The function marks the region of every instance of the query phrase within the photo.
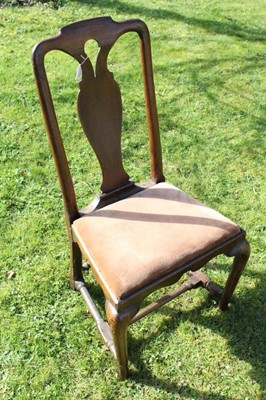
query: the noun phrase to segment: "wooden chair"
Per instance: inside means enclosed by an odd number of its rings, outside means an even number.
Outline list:
[[[125,379],[128,372],[128,362],[126,333],[128,326],[187,290],[201,286],[221,295],[219,306],[222,311],[226,308],[249,257],[249,246],[243,230],[222,215],[204,205],[179,189],[164,181],[153,77],[149,33],[146,24],[138,19],[117,23],[108,16],[78,22],[64,27],[57,36],[39,43],[33,51],[33,65],[44,118],[56,165],[63,197],[71,252],[71,287],[80,291],[93,317],[106,344],[112,352],[117,361],[120,379]],[[79,117],[84,131],[99,160],[102,172],[101,193],[92,204],[81,210],[78,209],[73,184],[58,125],[44,65],[44,55],[53,50],[60,50],[72,56],[81,66],[82,72],[77,103]],[[122,164],[121,147],[122,105],[119,87],[107,65],[108,54],[119,37],[128,32],[136,32],[140,39],[151,162],[151,178],[143,184],[137,184],[130,180]],[[235,258],[224,289],[215,284],[204,274],[198,270],[219,253]],[[108,324],[102,319],[89,293],[83,278],[82,256],[86,259],[106,298],[105,306]],[[142,301],[156,289],[176,283],[184,274],[188,274],[188,280],[168,295],[141,309]],[[85,43],[91,39],[97,40],[99,47],[95,70],[84,49]]]

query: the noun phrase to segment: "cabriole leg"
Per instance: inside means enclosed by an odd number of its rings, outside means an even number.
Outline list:
[[[127,337],[127,330],[128,326],[132,319],[139,310],[139,306],[134,306],[127,309],[122,312],[118,312],[110,302],[106,300],[106,313],[111,332],[112,332],[113,340],[119,372],[119,379],[122,380],[126,379],[128,372],[128,360]]]
[[[245,240],[237,244],[229,253],[225,254],[230,257],[235,256],[231,271],[227,280],[225,288],[223,292],[220,300],[219,305],[220,310],[224,311],[226,309],[235,289],[236,286],[240,278],[244,268],[249,258],[250,252],[250,247],[248,242]]]

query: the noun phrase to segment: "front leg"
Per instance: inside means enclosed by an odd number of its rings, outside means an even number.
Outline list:
[[[219,305],[220,310],[224,311],[227,307],[231,297],[232,297],[234,291],[243,271],[246,264],[249,258],[250,252],[250,248],[249,244],[247,240],[243,240],[243,241],[237,244],[234,248],[229,251],[226,255],[230,257],[234,256],[234,260],[232,268],[230,272],[223,292],[220,300]]]
[[[128,326],[133,318],[139,310],[139,306],[133,306],[120,312],[118,312],[112,304],[108,301],[106,301],[106,314],[113,338],[113,341],[115,349],[115,353],[119,371],[119,376],[120,380],[126,379],[128,372],[128,359],[127,336],[127,330]]]

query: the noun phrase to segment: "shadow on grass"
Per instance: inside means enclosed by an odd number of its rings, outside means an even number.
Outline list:
[[[219,34],[238,37],[238,38],[249,41],[257,41],[266,42],[266,30],[262,29],[254,29],[243,25],[239,25],[238,22],[230,18],[227,18],[228,22],[223,21],[223,22],[206,19],[201,19],[192,17],[188,17],[179,13],[165,9],[154,9],[143,6],[137,6],[116,0],[106,0],[100,4],[104,7],[112,8],[117,12],[121,12],[134,15],[138,14],[140,18],[146,17],[150,18],[165,19],[172,20],[178,22],[183,22],[186,24],[201,28],[213,34]],[[76,0],[83,4],[94,5],[99,5],[98,0]]]
[[[254,104],[254,96],[249,96],[239,87],[235,90],[230,83],[232,79],[236,81],[238,77],[250,72],[252,77],[258,71],[258,76],[262,76],[265,69],[266,60],[265,53],[258,53],[252,57],[238,57],[218,58],[196,59],[183,62],[178,62],[165,65],[156,65],[154,70],[163,75],[169,69],[176,70],[178,75],[182,76],[182,71],[185,67],[189,81],[188,84],[192,84],[196,91],[203,94],[207,100],[219,109],[224,108],[223,113],[233,118],[237,116],[245,119],[244,131],[249,131],[254,133],[241,138],[243,141],[242,147],[245,152],[248,147],[248,153],[250,157],[258,156],[258,152],[262,152],[266,145],[265,134],[266,119],[264,115],[265,104],[258,102],[258,106],[255,115],[248,106]],[[176,102],[176,112],[178,113],[178,99],[169,98],[162,100],[167,103],[161,109],[163,110],[168,109],[167,101]],[[182,133],[186,133],[185,128],[180,125],[173,122],[170,128],[178,130]],[[171,121],[171,117],[159,109],[160,119],[163,123],[164,120]],[[210,74],[209,72],[213,67],[215,73],[217,69],[224,73],[220,75],[216,73]],[[240,102],[232,101],[232,93],[234,98],[240,97]],[[241,152],[241,147],[237,149]]]
[[[250,377],[260,386],[262,397],[257,397],[261,400],[266,392],[265,370],[266,366],[266,306],[265,299],[266,285],[262,274],[255,273],[252,271],[248,273],[254,278],[255,276],[258,282],[257,287],[253,289],[248,289],[239,294],[237,299],[233,298],[229,310],[214,316],[207,316],[202,314],[202,311],[214,307],[213,302],[213,296],[210,295],[203,303],[192,311],[180,311],[178,320],[173,310],[166,306],[161,308],[159,312],[167,315],[169,319],[158,327],[157,332],[143,344],[131,337],[130,340],[130,348],[134,350],[134,355],[132,361],[138,364],[142,357],[143,348],[149,346],[155,336],[159,335],[163,332],[178,329],[180,320],[188,320],[194,324],[203,326],[224,337],[227,341],[232,354],[241,360],[249,363],[251,367]],[[149,370],[144,366],[142,361],[140,361],[141,371],[132,374],[131,379],[143,384],[151,386],[159,387],[171,394],[179,394],[186,398],[218,400],[234,400],[234,398],[213,393],[200,392],[188,386],[181,386],[171,383],[171,379],[167,380],[159,379],[151,374]],[[195,347],[195,352],[200,352],[200,348]]]
[[[197,307],[190,311],[182,310],[174,310],[166,305],[156,312],[161,314],[167,316],[167,320],[165,320],[160,324],[155,332],[145,340],[135,339],[129,330],[128,334],[129,356],[130,361],[136,367],[135,371],[131,372],[129,379],[134,381],[140,384],[159,388],[171,395],[180,395],[183,399],[226,400],[236,400],[236,398],[227,395],[208,392],[198,391],[189,385],[175,384],[170,376],[167,380],[153,375],[147,367],[143,358],[143,351],[153,344],[154,340],[159,336],[163,338],[169,332],[178,330],[180,322],[189,321],[196,326],[203,326],[218,335],[226,339],[231,354],[241,360],[248,363],[251,367],[250,376],[260,387],[260,392],[257,399],[262,400],[266,390],[265,372],[266,364],[266,301],[265,297],[266,287],[266,283],[262,273],[246,270],[244,274],[257,282],[255,289],[245,289],[232,299],[228,310],[214,315],[206,315],[206,311],[217,307],[214,304],[214,296],[210,295]],[[100,288],[96,285],[91,285],[90,290],[94,297],[103,300],[103,296]],[[202,350],[195,345],[194,351],[198,353]],[[218,265],[214,268],[223,269],[224,265]],[[193,385],[193,376],[191,376],[191,385]]]

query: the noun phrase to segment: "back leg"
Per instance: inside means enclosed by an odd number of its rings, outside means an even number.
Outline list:
[[[70,287],[75,290],[75,281],[83,281],[82,268],[82,255],[79,247],[78,244],[71,240],[70,245]]]

